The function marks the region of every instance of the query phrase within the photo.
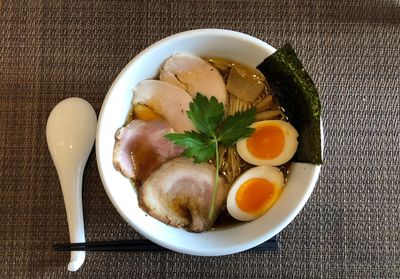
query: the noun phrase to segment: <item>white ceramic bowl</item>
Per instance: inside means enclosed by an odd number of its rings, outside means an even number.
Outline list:
[[[166,38],[154,44],[141,52],[122,70],[112,85],[103,103],[99,117],[97,132],[96,148],[98,168],[106,191],[113,204],[124,219],[137,231],[145,237],[158,244],[175,251],[188,254],[206,256],[224,255],[239,252],[253,247],[267,240],[279,232],[292,221],[302,208],[311,194],[319,175],[320,167],[312,165],[296,163],[292,167],[288,181],[280,198],[270,210],[257,220],[232,227],[199,233],[192,233],[166,225],[146,214],[138,205],[137,194],[136,190],[129,181],[113,168],[112,159],[115,131],[123,125],[130,109],[132,96],[132,90],[141,80],[155,77],[158,73],[160,65],[169,57],[174,54],[184,52],[202,56],[212,56],[232,59],[255,67],[276,50],[263,41],[242,33],[227,30],[205,29],[180,33]]]

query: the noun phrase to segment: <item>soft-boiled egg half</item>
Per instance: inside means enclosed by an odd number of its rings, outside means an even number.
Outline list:
[[[263,215],[275,202],[279,197],[282,191],[284,184],[284,178],[282,173],[278,168],[270,166],[259,166],[248,170],[241,175],[233,184],[228,194],[227,201],[227,208],[230,215],[236,219],[242,221],[251,221]]]
[[[294,127],[290,123],[280,120],[266,120],[253,123],[250,127],[255,128],[254,133],[249,137],[241,140],[237,142],[237,150],[240,157],[249,163],[255,165],[262,165],[279,166],[289,161],[295,153],[297,149],[298,143],[297,139],[298,133]]]

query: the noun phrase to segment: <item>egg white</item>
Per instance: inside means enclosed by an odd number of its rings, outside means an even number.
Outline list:
[[[230,215],[234,218],[241,221],[250,221],[255,219],[259,217],[265,213],[269,208],[267,208],[264,212],[260,212],[256,214],[252,214],[244,211],[240,209],[236,202],[236,195],[241,186],[247,181],[254,178],[262,178],[267,180],[271,183],[275,185],[276,189],[281,190],[284,185],[284,178],[282,172],[278,168],[270,166],[259,166],[250,169],[237,178],[233,184],[228,194],[227,201],[227,209]]]
[[[251,164],[260,166],[261,165],[278,166],[283,164],[287,162],[292,158],[295,153],[297,149],[298,143],[297,139],[299,135],[295,128],[289,123],[285,121],[279,120],[266,120],[253,123],[250,127],[254,128],[261,127],[267,125],[272,125],[277,126],[283,131],[284,135],[284,144],[282,152],[274,158],[270,159],[265,159],[259,158],[250,153],[247,147],[247,138],[237,141],[237,150],[240,157],[247,162]]]

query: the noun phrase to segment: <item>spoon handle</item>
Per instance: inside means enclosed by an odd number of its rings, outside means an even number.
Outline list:
[[[70,242],[72,243],[85,241],[85,236],[83,215],[82,204],[82,183],[83,167],[79,166],[77,170],[69,172],[68,171],[59,176],[63,195],[64,196],[65,206],[67,217],[69,230]],[[85,257],[85,251],[71,251],[71,256],[68,268],[69,271],[75,271],[83,264]]]

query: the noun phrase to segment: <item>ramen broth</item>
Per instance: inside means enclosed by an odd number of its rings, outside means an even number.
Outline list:
[[[226,85],[228,84],[230,73],[233,67],[245,73],[246,77],[250,79],[250,82],[262,82],[262,92],[256,97],[254,101],[250,101],[244,100],[239,97],[227,92],[227,102],[225,108],[227,114],[232,115],[240,111],[244,111],[253,107],[257,107],[257,114],[265,118],[261,120],[286,119],[286,117],[274,95],[273,91],[268,84],[264,77],[256,69],[229,59],[210,57],[204,57],[203,59],[215,67],[219,71],[223,78]],[[239,156],[236,150],[236,146],[220,147],[220,175],[226,179],[230,186],[238,176],[245,171],[253,167],[253,165],[246,162]],[[230,227],[242,222],[235,219],[225,210],[218,215],[212,230],[215,229]],[[138,118],[134,111],[133,105],[129,112],[125,125]],[[286,181],[290,166],[290,162],[278,167],[283,173]],[[139,191],[143,182],[131,178],[132,183]],[[210,164],[215,164],[211,160]]]

